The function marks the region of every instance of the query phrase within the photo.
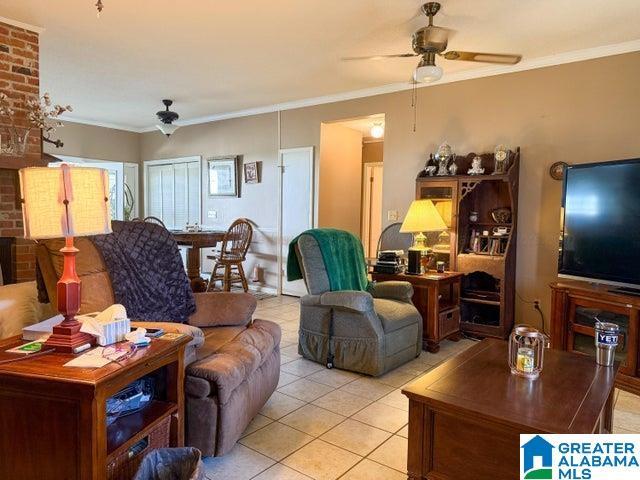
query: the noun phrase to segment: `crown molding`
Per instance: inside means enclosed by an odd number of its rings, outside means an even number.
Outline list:
[[[560,53],[538,58],[526,59],[515,65],[494,65],[446,74],[439,81],[427,84],[418,84],[417,88],[427,88],[445,84],[548,67],[640,51],[640,39],[631,41]],[[413,83],[403,82],[376,87],[281,103],[199,117],[187,120],[180,120],[174,123],[179,126],[186,126],[276,112],[356,99],[413,89]],[[142,128],[135,128],[130,126],[113,124],[105,124],[95,121],[86,121],[73,117],[64,117],[69,121],[130,131],[140,133],[156,131],[155,125]]]
[[[144,128],[138,128],[122,124],[111,123],[107,122],[103,122],[91,119],[88,119],[71,115],[71,116],[65,113],[60,116],[59,119],[66,123],[73,123],[119,130],[135,133],[142,133],[146,131],[151,131]],[[154,125],[153,129],[157,128]]]
[[[30,31],[34,33],[41,34],[45,31],[44,27],[37,26],[26,23],[12,19],[0,16],[0,23],[8,24],[9,25],[20,28]]]

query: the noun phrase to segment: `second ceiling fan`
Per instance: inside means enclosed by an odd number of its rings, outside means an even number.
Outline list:
[[[363,60],[387,58],[404,58],[420,56],[422,57],[414,72],[413,81],[422,83],[437,81],[442,77],[443,69],[435,64],[436,55],[448,60],[456,60],[502,64],[516,64],[522,59],[522,55],[486,53],[452,50],[446,51],[449,33],[448,29],[433,25],[433,18],[441,8],[440,2],[428,2],[423,5],[421,10],[429,19],[428,25],[416,31],[412,38],[412,46],[414,53],[410,53],[387,55],[380,55],[360,57],[346,57],[342,60]]]

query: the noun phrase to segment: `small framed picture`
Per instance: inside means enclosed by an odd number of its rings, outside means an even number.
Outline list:
[[[250,184],[260,183],[259,174],[259,162],[251,162],[244,164],[244,179],[245,183]]]
[[[237,173],[239,160],[239,156],[226,156],[224,157],[214,157],[208,158],[208,185],[209,195],[212,196],[238,197],[239,190],[238,185],[238,177]]]

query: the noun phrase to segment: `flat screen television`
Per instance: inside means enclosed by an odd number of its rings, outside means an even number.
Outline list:
[[[559,260],[559,273],[561,277],[579,279],[631,288],[640,289],[640,159],[627,160],[569,166],[565,169],[562,207],[562,233]]]

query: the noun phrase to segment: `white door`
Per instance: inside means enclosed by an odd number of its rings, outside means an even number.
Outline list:
[[[281,185],[281,223],[280,227],[281,263],[281,273],[280,277],[281,293],[294,296],[302,296],[306,294],[307,290],[303,280],[289,282],[286,277],[286,267],[289,244],[296,236],[305,231],[314,227],[314,208],[315,204],[314,197],[315,193],[314,184],[314,151],[312,146],[303,148],[285,149],[280,151]]]
[[[363,186],[362,230],[362,240],[364,247],[366,258],[373,258],[377,256],[377,246],[382,228],[382,191],[383,163],[368,163],[364,165]]]

